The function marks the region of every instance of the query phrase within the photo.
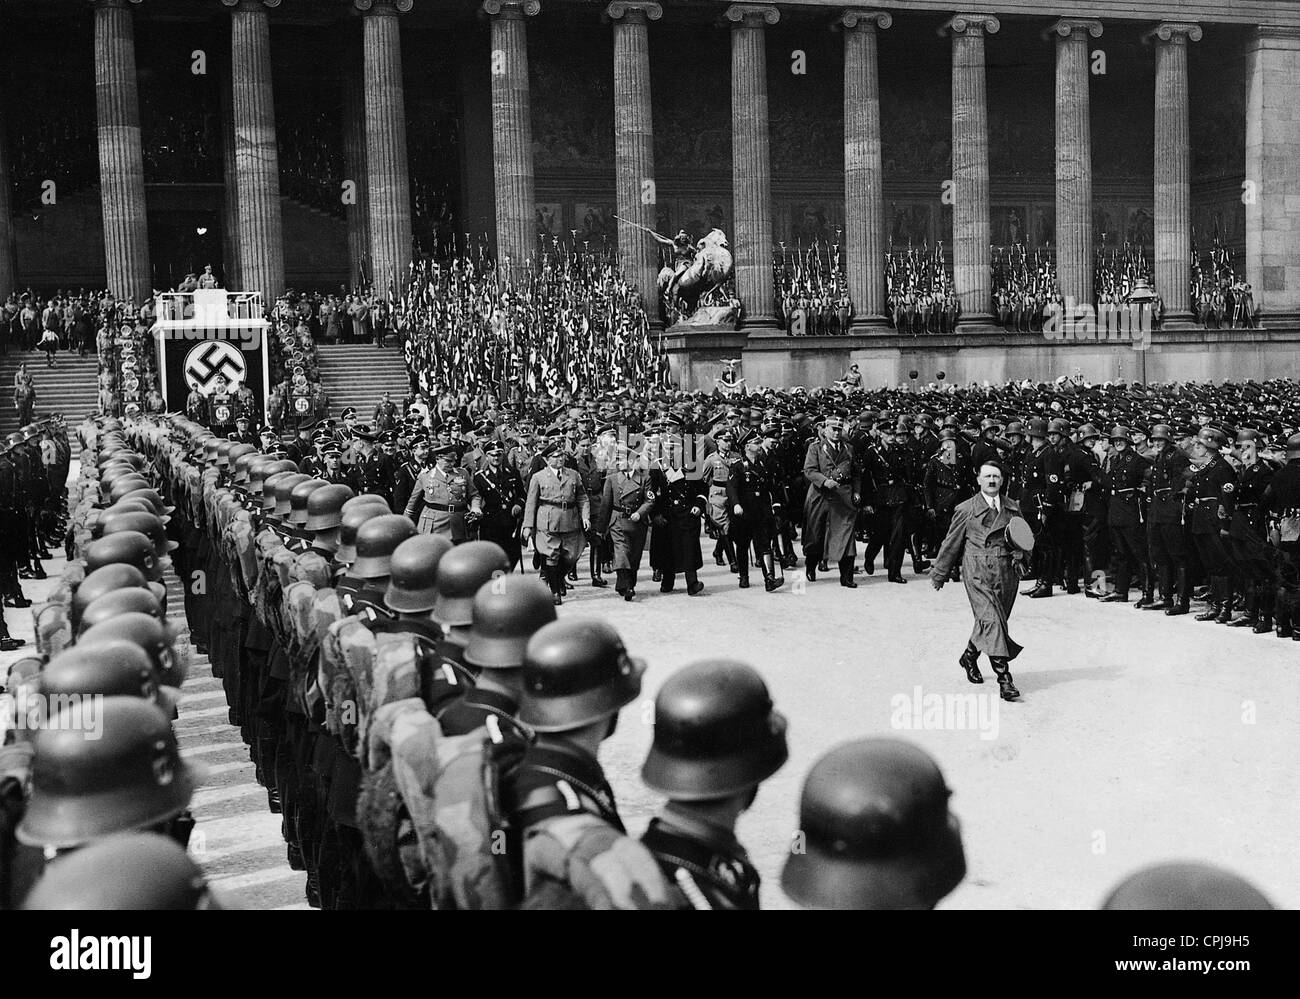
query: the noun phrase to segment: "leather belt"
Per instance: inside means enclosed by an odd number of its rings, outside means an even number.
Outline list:
[[[1201,502],[1219,501],[1219,496],[1212,496],[1210,497],[1198,497],[1193,499],[1192,502],[1200,503]]]
[[[444,504],[428,503],[427,506],[431,509],[441,512],[447,512],[451,513],[464,512],[469,508],[463,505],[450,505]]]
[[[579,505],[576,503],[570,503],[550,500],[542,498],[538,501],[543,505],[558,507],[562,510],[576,509]]]
[[[629,517],[639,509],[639,507],[628,509],[620,507],[615,508],[619,514]]]

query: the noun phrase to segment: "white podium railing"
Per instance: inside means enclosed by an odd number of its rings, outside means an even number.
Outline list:
[[[264,319],[264,310],[261,292],[237,292],[222,290],[198,290],[193,292],[168,292],[158,294],[155,299],[156,322],[168,322],[199,321],[212,324],[222,324]]]

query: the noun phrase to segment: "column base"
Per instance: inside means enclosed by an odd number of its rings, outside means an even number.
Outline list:
[[[891,333],[892,329],[886,316],[881,315],[874,315],[856,316],[852,318],[848,331],[848,335],[875,335]]]
[[[964,313],[958,317],[954,333],[958,335],[977,333],[987,333],[1000,332],[1001,328],[995,322],[991,312],[982,312]]]
[[[1201,329],[1200,325],[1195,322],[1191,311],[1181,311],[1177,312],[1167,312],[1161,317],[1160,330],[1182,330]]]
[[[753,319],[747,319],[741,323],[738,332],[745,334],[748,338],[784,338],[789,334],[779,326],[774,317],[758,317]]]

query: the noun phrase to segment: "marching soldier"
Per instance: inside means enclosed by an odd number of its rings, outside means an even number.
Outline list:
[[[468,472],[456,464],[456,447],[451,444],[442,444],[432,451],[436,466],[421,473],[404,509],[405,515],[417,523],[419,532],[440,535],[457,544],[470,539],[470,525],[481,517],[482,501]]]
[[[541,573],[550,586],[556,605],[560,604],[566,590],[565,577],[580,557],[591,522],[589,499],[579,474],[565,464],[565,453],[558,442],[552,442],[542,453],[546,461],[546,468],[537,472],[529,482],[522,529],[524,544],[533,539],[537,553],[545,560]]]
[[[524,510],[525,496],[523,486],[514,468],[504,460],[505,448],[501,441],[493,440],[486,444],[483,467],[473,475],[474,486],[482,502],[482,518],[479,523],[479,538],[497,544],[506,552],[512,573],[521,560],[520,525]]]
[[[651,483],[648,460],[642,451],[633,452],[620,443],[617,462],[604,479],[603,493],[599,509],[599,520],[594,521],[594,533],[610,538],[613,550],[613,565],[616,576],[616,592],[629,602],[635,599],[637,576],[648,533],[650,518],[656,495]]]
[[[784,574],[777,572],[772,546],[778,532],[777,519],[781,506],[769,466],[763,459],[762,440],[752,433],[741,444],[744,457],[730,465],[728,481],[728,501],[733,523],[733,537],[740,574],[740,588],[748,588],[748,567],[750,546],[763,577],[765,590],[770,593],[785,584]]]

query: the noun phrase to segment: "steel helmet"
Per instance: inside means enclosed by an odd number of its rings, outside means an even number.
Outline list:
[[[1275,907],[1260,891],[1242,877],[1224,869],[1200,862],[1165,862],[1149,866],[1130,875],[1114,888],[1102,906],[1103,910],[1270,910]]]
[[[518,719],[539,732],[557,732],[575,729],[612,715],[639,695],[645,663],[630,657],[618,633],[602,620],[570,618],[542,626],[527,643],[522,670],[523,690]]]
[[[467,542],[457,546],[445,555],[439,563],[437,578],[438,595],[432,614],[435,621],[445,627],[464,627],[472,624],[474,600],[481,586],[498,574],[509,574],[510,562],[503,549],[495,543],[481,540]]]
[[[269,474],[264,482],[263,495],[263,513],[280,518],[287,515],[289,508],[289,499],[293,486],[311,477],[298,472],[287,472]]]
[[[204,873],[177,842],[161,834],[140,832],[111,835],[62,857],[47,866],[22,904],[23,910],[66,911],[106,910],[127,911],[185,911],[221,909],[220,905],[210,891]]]
[[[48,704],[71,703],[70,698],[96,696],[126,696],[139,697],[157,703],[158,685],[152,663],[143,649],[127,640],[106,640],[86,644],[79,644],[54,656],[41,672],[39,678],[39,691]]]
[[[113,563],[87,573],[73,595],[70,614],[71,622],[75,627],[85,609],[91,602],[108,593],[124,588],[145,588],[149,584],[143,573],[133,566],[122,563]],[[160,590],[162,584],[155,584]]]
[[[152,488],[150,481],[140,474],[134,474],[115,479],[107,491],[108,503],[113,503],[138,490]]]
[[[453,547],[450,541],[442,537],[433,535],[417,535],[404,541],[393,551],[390,562],[389,582],[384,598],[385,605],[392,611],[408,614],[426,613],[432,610],[436,602],[438,592],[436,583],[440,561]],[[362,516],[369,507],[357,507]]]
[[[842,909],[930,909],[963,879],[966,869],[958,822],[948,809],[950,792],[934,759],[909,742],[887,738],[868,738],[844,744],[824,755],[809,772],[802,791],[799,828],[805,837],[804,849],[787,857],[781,886],[789,897],[804,907]]]
[[[179,660],[174,651],[174,636],[170,628],[160,621],[143,613],[132,612],[122,614],[97,624],[81,633],[77,644],[89,643],[102,639],[123,639],[136,643],[148,654],[158,675],[160,683],[167,686],[180,687],[185,678],[184,663]]]
[[[154,513],[166,522],[168,515],[174,511],[175,507],[167,504],[156,488],[150,487],[143,487],[131,491],[123,496],[122,500],[130,500],[143,499],[151,504]]]
[[[84,608],[76,625],[78,635],[94,626],[122,614],[131,613],[143,613],[160,621],[164,620],[164,611],[153,593],[145,587],[132,587],[115,590],[92,601]]]
[[[469,664],[487,669],[514,669],[522,666],[526,647],[531,637],[541,628],[557,619],[552,593],[538,578],[508,574],[487,581],[479,589],[472,604],[472,626],[463,657]]]
[[[375,579],[390,576],[391,557],[398,546],[408,539],[416,535],[416,528],[409,518],[396,514],[383,514],[366,520],[358,529],[356,537],[356,559],[348,570],[348,576],[360,579]]]
[[[262,498],[264,510],[268,509],[265,501],[267,496],[266,483],[272,476],[280,473],[297,471],[297,465],[292,461],[285,459],[277,459],[268,457],[250,467],[249,493]],[[272,508],[275,496],[271,493]]]
[[[228,462],[232,472],[232,480],[237,485],[246,486],[249,481],[249,468],[252,462],[259,454],[254,445],[241,443],[232,448],[228,455]]]
[[[119,832],[143,829],[172,819],[187,807],[197,781],[196,771],[180,758],[170,720],[160,708],[137,697],[114,696],[96,702],[100,738],[87,739],[84,714],[79,720],[70,708],[59,712],[35,733],[30,796],[23,819],[15,831],[18,841],[27,845],[66,849]]]
[[[763,679],[751,666],[738,661],[716,658],[689,665],[671,675],[656,695],[653,744],[641,772],[645,785],[675,800],[689,801],[722,798],[742,793],[774,774],[787,761],[786,718],[775,710]]]
[[[289,515],[286,522],[289,526],[304,529],[307,517],[307,503],[310,496],[314,491],[330,484],[327,480],[316,478],[311,478],[295,484],[290,494],[290,504]]]
[[[312,491],[307,500],[304,529],[308,531],[326,531],[340,526],[342,519],[341,509],[344,503],[355,495],[353,490],[345,484],[329,484]]]
[[[139,512],[116,512],[100,517],[101,536],[105,537],[125,531],[136,531],[147,536],[153,544],[156,557],[161,559],[179,547],[178,542],[168,539],[165,526],[160,518],[151,513]]]
[[[86,548],[86,567],[87,575],[106,565],[123,563],[137,567],[150,581],[161,582],[162,570],[156,555],[153,542],[145,535],[137,531],[121,531],[92,542]]]
[[[388,515],[392,512],[386,501],[379,497],[370,498],[364,494],[346,501],[341,511],[340,542],[335,554],[336,561],[349,565],[357,558],[356,545],[357,532],[362,524],[375,517]],[[366,503],[356,504],[360,499],[365,499]]]

